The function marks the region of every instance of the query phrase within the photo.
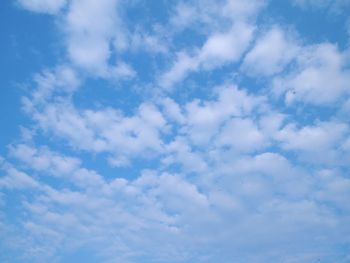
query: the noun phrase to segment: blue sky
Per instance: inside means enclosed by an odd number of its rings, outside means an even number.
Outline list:
[[[131,0],[5,0],[0,2],[0,87],[0,262],[32,262],[205,263],[283,262],[288,263],[330,262],[337,263],[350,262],[350,27],[350,0],[344,0],[192,0],[184,1],[156,0],[151,1]]]

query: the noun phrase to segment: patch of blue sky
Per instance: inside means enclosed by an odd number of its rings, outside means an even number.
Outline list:
[[[53,46],[56,41],[57,35],[55,34],[54,23],[48,16],[37,16],[20,9],[14,8],[13,2],[9,1],[2,1],[1,6],[0,29],[0,45],[1,53],[0,68],[1,72],[0,77],[1,87],[2,93],[0,97],[0,103],[2,106],[0,113],[2,132],[0,138],[0,144],[4,146],[10,143],[13,139],[15,135],[20,133],[19,126],[24,124],[28,121],[21,112],[21,104],[20,97],[24,92],[28,92],[30,88],[26,82],[31,79],[34,72],[40,71],[43,67],[50,66],[57,62],[53,58],[55,52]],[[4,154],[4,147],[1,147],[0,152]],[[41,31],[37,30],[41,27]]]
[[[302,40],[307,44],[311,44],[323,42],[328,42],[337,43],[341,49],[345,49],[348,44],[347,29],[346,22],[348,18],[349,4],[344,1],[344,6],[337,7],[337,4],[343,1],[334,1],[334,6],[325,7],[319,8],[317,6],[317,1],[315,1],[315,8],[300,8],[294,4],[290,3],[294,1],[280,1],[274,0],[268,5],[267,12],[263,13],[258,21],[264,23],[277,23],[285,26],[286,27],[292,27],[299,35]],[[304,1],[305,3],[314,1]]]

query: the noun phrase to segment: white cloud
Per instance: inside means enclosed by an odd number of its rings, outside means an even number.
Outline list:
[[[191,28],[191,30],[197,30],[206,35],[210,34],[222,28],[226,19],[230,20],[232,22],[254,20],[259,11],[267,4],[265,0],[257,1],[259,0],[249,0],[242,2],[240,2],[233,0],[222,1],[219,5],[211,1],[205,0],[195,0],[186,2],[182,1],[179,1],[175,8],[173,16],[170,19],[170,24],[175,27],[175,30],[182,30],[186,28]]]
[[[318,184],[320,188],[317,192],[316,197],[319,201],[324,202],[331,202],[339,208],[342,209],[350,210],[350,206],[347,200],[349,200],[350,196],[350,191],[349,193],[350,185],[350,179],[342,176],[337,170],[322,170],[317,173]]]
[[[34,12],[42,13],[55,14],[59,12],[66,4],[68,0],[17,0],[21,7]]]
[[[280,28],[275,26],[260,37],[257,41],[253,49],[249,51],[244,60],[242,67],[247,74],[252,76],[256,75],[260,75],[269,76],[281,72],[284,68],[290,61],[296,57],[298,50],[298,46],[292,38],[287,36],[287,33]]]
[[[350,81],[350,72],[346,68],[346,57],[332,44],[325,43],[317,45],[303,48],[302,52],[299,54],[297,64],[286,77],[278,77],[274,80],[273,87],[275,94],[285,94],[285,103],[290,104],[299,101],[317,105],[325,105],[333,103],[340,99],[343,96],[348,94],[348,88]]]
[[[223,8],[223,13],[227,16],[232,18],[233,19],[240,19],[244,20],[250,18],[251,20],[253,15],[254,16],[264,7],[265,7],[268,1],[262,0],[254,0],[244,1],[244,2],[232,0],[228,0]]]
[[[41,129],[48,133],[65,139],[70,146],[76,148],[97,153],[103,152],[107,152],[113,155],[112,163],[119,164],[127,164],[127,159],[132,156],[143,157],[160,152],[163,147],[163,143],[161,137],[161,133],[168,131],[166,127],[167,123],[162,114],[156,106],[150,103],[141,104],[133,116],[124,116],[122,112],[110,108],[106,108],[99,110],[80,110],[74,107],[69,100],[64,102],[56,102],[47,104],[43,107],[38,109],[34,108],[31,113],[33,118],[38,124]]]
[[[222,124],[234,117],[243,117],[251,114],[255,109],[259,108],[259,110],[264,111],[265,102],[263,97],[251,96],[244,91],[239,89],[235,86],[225,86],[218,89],[216,99],[205,101],[195,100],[189,103],[185,106],[186,118],[186,124],[185,130],[194,145],[204,145],[211,141],[214,135],[216,135],[220,129]]]
[[[27,236],[31,237],[21,249],[28,252],[34,246],[41,248],[33,257],[40,259],[57,256],[58,252],[69,252],[83,246],[99,250],[99,259],[104,261],[111,257],[123,261],[132,262],[139,257],[146,257],[166,263],[171,259],[179,261],[189,260],[196,253],[206,254],[208,263],[219,258],[224,263],[226,257],[233,258],[232,245],[243,248],[250,245],[258,246],[264,241],[274,245],[281,252],[273,255],[259,250],[259,259],[254,260],[248,253],[241,253],[240,257],[258,262],[263,258],[287,258],[283,243],[303,237],[309,242],[310,233],[327,236],[327,231],[334,231],[334,225],[339,223],[338,228],[344,228],[345,224],[335,217],[332,209],[309,199],[309,196],[317,193],[317,199],[337,204],[340,210],[346,209],[343,205],[348,195],[349,184],[347,179],[321,173],[322,179],[310,176],[296,168],[283,156],[273,153],[264,153],[251,157],[245,157],[232,160],[222,156],[221,165],[215,170],[216,180],[205,184],[195,178],[191,179],[182,174],[159,173],[155,171],[144,172],[133,180],[118,178],[107,180],[94,171],[79,167],[71,176],[63,177],[81,188],[73,188],[57,189],[41,183],[39,188],[42,194],[23,200],[22,208],[26,215],[16,229],[24,228]],[[222,244],[217,251],[209,248]],[[46,171],[41,169],[39,176],[45,176]],[[11,183],[13,187],[20,187],[19,183]],[[58,155],[48,150],[53,158]],[[61,156],[62,160],[73,157]],[[41,245],[37,240],[46,240]],[[202,178],[209,175],[204,171]],[[258,235],[258,241],[251,238]],[[50,248],[45,249],[46,244],[50,244]],[[337,196],[330,193],[342,193]],[[241,238],[231,240],[233,236]],[[159,246],[165,243],[171,246]],[[48,153],[42,152],[44,156]],[[151,233],[153,238],[149,239]]]
[[[65,0],[18,0],[20,5],[25,8],[32,11],[56,14],[59,28],[62,32],[64,37],[63,41],[66,47],[66,51],[68,58],[73,65],[88,72],[88,73],[102,77],[110,77],[110,67],[109,60],[118,45],[126,46],[128,43],[121,43],[126,41],[125,33],[120,23],[118,5],[120,1],[114,0],[102,0],[97,2],[93,0],[73,0],[69,1]],[[157,44],[155,40],[147,38],[147,43],[151,46]],[[62,12],[58,12],[67,5],[67,8]]]
[[[187,213],[193,214],[196,211],[192,210],[197,207],[204,207],[208,206],[208,202],[207,197],[199,192],[196,186],[182,179],[178,176],[167,174],[163,174],[157,179],[157,187],[151,191],[151,194],[157,197],[165,205],[166,209],[172,212]],[[191,200],[191,202],[187,204],[187,200]]]
[[[116,26],[118,25],[117,8],[117,0],[102,0],[97,2],[92,0],[80,1],[82,0],[73,0],[70,5],[68,12],[65,18],[64,29],[67,35],[67,48],[69,56],[73,63],[93,73],[100,75],[105,75],[108,67],[108,60],[111,54],[110,45],[116,32]]]
[[[179,52],[176,57],[176,60],[172,66],[169,71],[165,72],[160,78],[160,85],[166,88],[170,88],[176,83],[183,80],[187,75],[190,72],[195,71],[197,70],[199,66],[199,61],[195,58],[197,57],[192,57],[189,55],[183,52]]]
[[[56,136],[65,138],[69,139],[69,143],[73,146],[77,147],[81,149],[90,149],[96,151],[100,151],[106,148],[106,143],[102,140],[96,139],[94,131],[88,125],[85,120],[77,110],[70,104],[66,102],[67,103],[51,103],[47,105],[42,109],[34,109],[33,113],[33,118],[38,124],[40,128],[46,132],[51,132]]]
[[[56,176],[69,175],[80,166],[80,162],[78,159],[69,157],[63,157],[55,153],[44,147],[44,148],[37,149],[28,145],[23,144],[14,145],[9,147],[10,156],[14,157],[20,160],[28,166],[35,170],[48,172],[48,174]]]
[[[129,47],[133,50],[141,50],[146,51],[152,53],[158,53],[165,54],[169,52],[168,46],[164,40],[164,36],[162,35],[166,35],[166,32],[155,32],[158,34],[148,34],[141,31],[135,31],[131,36],[130,43],[131,47]]]
[[[230,62],[234,62],[238,61],[243,53],[247,48],[252,38],[254,27],[244,23],[235,23],[229,32],[221,33],[216,33],[210,36],[206,41],[200,51],[198,58],[202,64],[204,68],[210,68]]]
[[[176,237],[182,240],[186,235],[179,230],[179,226],[185,221],[201,222],[201,217],[191,218],[203,209],[208,209],[208,201],[205,195],[199,192],[196,186],[178,176],[167,174],[145,173],[133,181],[118,178],[107,182],[95,172],[80,167],[72,176],[65,177],[67,181],[71,181],[85,187],[79,191],[67,189],[58,190],[42,183],[40,185],[41,194],[29,200],[24,200],[21,208],[29,214],[19,227],[24,227],[26,232],[32,239],[25,244],[24,250],[30,252],[31,247],[36,245],[37,239],[44,239],[50,243],[51,249],[39,251],[36,255],[30,255],[31,259],[37,256],[42,259],[46,256],[52,257],[58,249],[72,249],[86,244],[100,247],[102,258],[107,256],[111,250],[113,258],[124,257],[127,252],[129,258],[139,255],[153,255],[152,258],[166,260],[172,252],[172,248],[155,249],[157,245],[163,243],[170,237]],[[31,187],[30,181],[24,180],[16,174],[16,182],[8,180],[11,176],[1,177],[1,186],[16,188]],[[160,233],[150,242],[146,242],[142,236],[154,231]],[[116,234],[121,242],[111,242]],[[132,238],[136,230],[141,238]],[[142,254],[137,252],[143,246]],[[123,247],[132,253],[123,251]],[[43,169],[40,174],[46,175]],[[62,155],[61,158],[71,158]],[[60,212],[55,208],[60,207]],[[79,176],[75,175],[79,171]],[[38,182],[34,186],[39,186]],[[45,247],[44,243],[41,247]]]
[[[347,125],[340,123],[334,123],[331,122],[327,123],[321,123],[314,126],[310,126],[302,127],[298,129],[293,125],[289,125],[285,127],[280,131],[279,138],[285,142],[284,148],[288,149],[303,150],[314,151],[318,151],[321,149],[329,149],[344,135],[347,130]]]
[[[181,124],[184,123],[185,119],[183,112],[179,105],[175,101],[170,98],[166,97],[160,101],[160,105],[162,105],[164,109],[163,108],[164,113],[167,117],[169,119]]]
[[[196,9],[199,7],[187,3],[187,4],[183,2],[179,2],[176,6],[174,15],[171,17],[170,22],[173,25],[177,28],[182,28],[189,27],[196,19],[200,13]]]
[[[181,137],[177,137],[166,146],[166,151],[167,155],[162,161],[163,164],[167,166],[179,164],[181,165],[184,171],[189,172],[193,172],[197,173],[206,171],[208,169],[208,165],[206,163],[201,152],[196,152],[192,150],[191,145],[185,138]]]
[[[199,50],[195,51],[193,55],[183,52],[178,53],[176,59],[171,68],[160,77],[160,85],[165,88],[170,88],[175,84],[183,80],[189,73],[201,70],[207,70],[216,68],[228,63],[237,62],[241,57],[243,53],[247,48],[253,36],[254,27],[245,23],[236,22],[229,31],[222,33],[216,32],[209,36],[203,45]]]
[[[333,116],[333,112],[319,113],[313,121],[294,115],[294,110],[257,91],[260,75],[276,77],[272,91],[285,98],[287,103],[306,102],[320,106],[348,99],[348,57],[333,44],[326,43],[303,47],[287,32],[275,25],[253,41],[255,29],[259,32],[256,16],[267,1],[225,1],[195,0],[176,3],[176,14],[163,25],[158,25],[158,17],[149,17],[150,27],[128,21],[123,27],[119,17],[140,9],[119,9],[126,1],[108,0],[71,0],[57,18],[63,32],[70,62],[38,74],[34,80],[37,86],[28,97],[23,99],[23,106],[32,121],[21,142],[9,145],[6,161],[0,157],[0,206],[11,212],[0,212],[0,246],[13,251],[32,262],[65,262],[71,260],[72,254],[84,253],[89,259],[101,262],[272,262],[313,262],[320,258],[336,262],[341,261],[334,249],[349,243],[349,203],[350,183],[346,173],[350,162],[350,130],[346,120],[349,102],[342,104],[344,116]],[[157,82],[169,88],[183,80],[192,72],[209,72],[230,65],[209,80],[197,95],[177,93],[172,97],[163,97],[158,88],[146,93],[142,84],[136,101],[143,101],[134,108],[118,106],[112,97],[109,103],[115,107],[108,107],[93,99],[94,108],[78,108],[81,93],[75,91],[84,81],[79,76],[111,82],[134,78],[143,84],[142,73],[154,73],[147,68],[137,76],[132,64],[142,50],[160,72],[170,60],[170,69],[161,76],[155,76]],[[196,48],[178,46],[183,36],[198,34],[190,42],[202,43]],[[240,72],[236,76],[247,88],[230,85],[230,76],[235,70]],[[47,142],[59,151],[34,144]],[[246,73],[257,80],[244,82]],[[171,63],[171,52],[175,53],[175,62]],[[14,221],[12,211],[19,211]],[[132,1],[133,8],[141,1]],[[90,164],[90,157],[99,160]],[[152,87],[152,83],[145,83],[146,88]],[[217,81],[227,83],[219,87]],[[166,16],[171,9],[161,13]],[[266,25],[265,16],[260,21]],[[153,166],[153,170],[142,170]]]
[[[110,74],[112,78],[121,79],[125,78],[128,79],[134,78],[137,74],[133,68],[129,65],[125,63],[121,62],[120,62],[113,68],[112,66],[110,70],[111,71]]]
[[[34,75],[34,81],[36,86],[31,93],[30,98],[26,98],[25,101],[26,106],[30,108],[37,104],[45,103],[51,99],[55,95],[70,94],[74,92],[80,85],[80,80],[76,72],[69,66],[62,65],[50,70],[48,69],[42,71],[42,73]]]
[[[0,188],[15,189],[25,190],[26,189],[36,189],[40,187],[40,185],[36,180],[25,173],[17,169],[10,164],[6,162],[1,164],[0,169],[4,171],[5,175],[0,177]]]
[[[298,128],[294,125],[290,124],[280,130],[276,137],[281,142],[282,146],[285,150],[289,150],[297,152],[301,160],[321,163],[325,164],[334,163],[342,164],[342,158],[341,153],[338,149],[340,145],[342,145],[346,135],[349,131],[348,125],[344,123],[330,122],[322,122],[314,125],[306,126]]]
[[[248,119],[237,118],[233,118],[224,125],[221,130],[219,135],[217,137],[216,142],[218,146],[225,147],[231,147],[233,151],[244,152],[248,152],[252,151],[257,150],[265,146],[266,142],[264,136],[257,126],[253,122],[252,120]]]
[[[60,177],[62,181],[65,179],[82,188],[83,189],[92,189],[96,187],[106,187],[103,177],[94,171],[83,168],[82,167],[80,159],[63,155],[53,151],[46,147],[38,147],[22,144],[10,146],[9,156],[18,159],[29,170],[41,173],[44,176],[51,176]],[[24,180],[29,181],[30,177],[25,178],[23,172],[18,172],[24,182]],[[38,188],[39,183],[35,181],[35,184]],[[41,188],[45,190],[45,187]],[[47,187],[46,190],[50,190]]]
[[[259,126],[261,131],[264,135],[266,137],[274,138],[275,136],[279,131],[281,127],[285,120],[286,116],[280,113],[271,111],[272,112],[267,113],[261,117],[258,121]]]
[[[68,44],[69,45],[68,50],[69,56],[74,64],[79,66],[92,72],[95,70],[98,74],[103,75],[107,69],[107,61],[111,53],[109,47],[109,43],[105,39],[101,38],[96,38],[96,40],[94,36],[89,37],[83,36],[72,36]]]

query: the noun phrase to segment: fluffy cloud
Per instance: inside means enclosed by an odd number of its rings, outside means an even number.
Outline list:
[[[348,174],[350,159],[350,129],[347,121],[350,113],[349,84],[349,51],[343,43],[320,42],[296,30],[282,11],[276,19],[274,2],[254,0],[245,1],[223,0],[216,2],[207,0],[143,2],[114,0],[26,1],[17,1],[22,7],[32,11],[53,14],[60,33],[57,54],[49,54],[53,64],[36,74],[24,91],[18,89],[26,119],[19,118],[22,135],[5,147],[0,158],[0,261],[67,262],[224,262],[348,262],[350,197],[350,182]],[[298,6],[332,5],[347,1],[299,1],[294,1]],[[306,12],[295,8],[302,22],[307,22]],[[290,3],[278,3],[284,7],[290,7]]]
[[[336,46],[328,43],[321,44],[309,47],[305,47],[302,52],[298,57],[297,66],[285,77],[279,77],[275,79],[273,86],[275,94],[285,93],[285,100],[288,105],[298,101],[302,101],[308,103],[318,105],[334,103],[343,96],[348,94],[348,84],[350,80],[350,73],[346,66],[346,56],[339,51]]]
[[[251,157],[246,157],[227,164],[225,169],[216,170],[217,182],[208,185],[186,179],[182,175],[165,173],[160,174],[154,171],[146,171],[134,180],[128,180],[117,177],[107,180],[97,173],[77,165],[65,180],[80,188],[56,189],[8,166],[5,170],[7,175],[1,179],[1,186],[13,189],[27,187],[35,187],[40,193],[37,197],[23,201],[21,207],[30,214],[20,224],[31,236],[26,245],[27,252],[30,257],[40,259],[54,257],[59,250],[65,255],[68,251],[82,246],[101,250],[99,259],[104,260],[111,256],[127,262],[136,260],[140,257],[152,255],[150,259],[165,262],[172,258],[180,262],[189,260],[194,251],[207,251],[207,261],[211,262],[213,258],[221,258],[220,253],[230,254],[229,247],[224,246],[216,252],[209,248],[215,244],[224,244],[239,234],[245,233],[248,237],[234,242],[234,246],[247,247],[252,242],[250,237],[258,235],[259,239],[254,243],[269,239],[281,251],[287,249],[282,243],[301,235],[306,239],[305,229],[317,235],[325,235],[336,222],[344,228],[344,223],[335,218],[330,209],[326,209],[315,202],[306,199],[310,193],[315,193],[318,199],[336,203],[340,209],[344,209],[343,203],[346,199],[348,180],[326,171],[321,171],[317,177],[308,176],[301,170],[292,166],[287,159],[277,154],[266,153]],[[46,175],[46,169],[39,170],[35,160],[40,157],[45,158],[48,154],[62,160],[71,160],[73,157],[63,156],[45,148],[43,153],[38,152],[30,157],[35,162],[30,162],[28,155],[17,155],[28,165],[40,172],[40,177]],[[40,248],[45,248],[45,243],[49,242],[51,247],[35,253],[29,251],[38,244],[38,240],[44,241]],[[260,252],[260,257],[268,259],[281,257],[283,252],[273,255]],[[28,146],[18,145],[12,151],[22,151],[25,147],[34,150]],[[339,195],[336,199],[328,199],[334,191]],[[160,249],[156,247],[165,242],[171,244]],[[243,253],[240,257],[254,259],[247,253]],[[259,209],[256,213],[252,211],[252,204]],[[146,238],[151,232],[153,237],[151,241]],[[276,199],[276,194],[282,195],[285,197]],[[230,218],[234,218],[237,224],[232,224]],[[318,187],[314,189],[312,185],[317,182]],[[271,236],[272,232],[281,236]],[[297,250],[297,254],[302,255],[302,251]],[[216,239],[212,238],[215,229]],[[296,236],[291,235],[290,231],[294,232]]]
[[[278,140],[280,140],[284,149],[298,152],[300,156],[299,159],[319,162],[323,164],[332,163],[336,163],[340,164],[344,161],[344,157],[339,149],[344,142],[349,131],[348,125],[344,123],[330,122],[320,123],[313,126],[309,126],[298,128],[291,124],[282,129],[277,136]]]
[[[134,78],[136,75],[136,73],[134,69],[129,65],[125,63],[118,63],[115,67],[110,69],[111,73],[111,77],[113,77],[117,79],[119,78],[120,79],[126,78],[127,79]]]
[[[0,168],[5,169],[6,173],[6,175],[0,178],[0,188],[17,189],[21,190],[22,189],[34,188],[34,189],[39,187],[39,184],[32,178],[25,173],[22,172],[11,166],[7,165],[4,167]]]
[[[264,144],[264,137],[263,135],[252,121],[252,120],[248,119],[234,118],[227,123],[226,123],[218,137],[217,141],[220,146],[232,147],[236,151],[241,152],[252,151],[261,148]]]
[[[173,85],[182,80],[191,72],[196,71],[201,69],[206,70],[212,69],[223,65],[227,63],[237,62],[247,48],[251,40],[254,29],[252,26],[244,23],[235,23],[229,31],[222,33],[214,33],[210,35],[203,45],[194,55],[190,55],[185,52],[178,53],[176,61],[169,70],[160,77],[160,86],[167,88],[171,88]]]
[[[116,33],[114,28],[117,23],[117,1],[113,0],[105,0],[97,2],[93,1],[85,1],[75,0],[70,4],[68,12],[65,19],[65,26],[67,37],[67,46],[68,54],[73,63],[83,68],[99,74],[105,74],[108,66],[108,60],[111,54],[110,45],[113,38]]]
[[[176,53],[175,60],[169,69],[161,75],[158,81],[160,86],[167,89],[171,89],[174,85],[182,81],[192,72],[205,71],[212,70],[231,63],[237,63],[250,44],[252,40],[255,27],[255,18],[258,13],[265,5],[265,1],[259,1],[252,0],[241,3],[235,1],[224,1],[223,6],[215,5],[208,0],[204,5],[202,1],[195,1],[191,4],[187,4],[180,2],[176,7],[176,12],[171,18],[171,24],[176,26],[177,30],[184,30],[189,27],[198,31],[206,37],[201,46],[190,50],[182,50]]]
[[[128,158],[134,156],[144,156],[149,150],[149,153],[158,153],[162,148],[162,141],[160,137],[161,133],[166,132],[166,122],[159,110],[153,104],[147,103],[140,105],[134,116],[125,116],[120,111],[109,108],[98,110],[82,110],[76,109],[69,101],[61,103],[51,103],[40,109],[34,109],[31,113],[41,129],[50,134],[66,139],[68,144],[75,148],[98,153],[101,152],[108,152],[115,156],[111,159],[113,164],[118,165],[124,165],[128,164]]]
[[[207,0],[202,1],[196,0],[188,2],[179,1],[175,8],[174,13],[170,18],[170,23],[178,30],[183,30],[187,28],[191,28],[191,30],[198,30],[205,34],[211,33],[216,30],[223,27],[223,20],[228,20],[232,22],[237,21],[241,21],[254,20],[261,9],[267,5],[267,1],[263,0],[264,1],[249,0],[244,2],[240,2],[232,0],[223,1],[221,5],[217,5],[212,2]]]
[[[183,105],[170,98],[161,98],[155,103],[141,103],[130,116],[117,109],[107,108],[97,110],[77,109],[68,98],[54,102],[33,104],[33,118],[44,131],[66,140],[72,147],[95,153],[108,152],[110,165],[121,166],[133,163],[132,158],[148,157],[152,151],[159,154],[159,170],[178,170],[178,174],[158,171],[143,171],[134,179],[119,178],[117,173],[108,180],[96,171],[84,168],[79,158],[64,156],[45,147],[36,147],[23,144],[11,145],[9,156],[18,160],[28,172],[4,168],[5,176],[1,177],[2,189],[36,189],[39,193],[35,199],[28,199],[19,205],[31,215],[22,221],[21,225],[33,239],[28,241],[25,250],[39,244],[37,240],[45,240],[53,245],[44,252],[31,253],[32,258],[48,258],[58,255],[62,256],[78,247],[99,248],[101,261],[111,257],[127,262],[133,262],[144,256],[163,262],[173,259],[182,262],[191,260],[193,253],[207,254],[206,262],[210,262],[221,257],[235,257],[227,246],[222,246],[217,252],[211,248],[220,244],[230,243],[233,236],[247,234],[247,239],[241,238],[235,242],[235,247],[248,248],[251,244],[251,236],[260,236],[254,245],[268,240],[285,253],[273,255],[260,251],[258,260],[246,253],[241,254],[242,258],[258,262],[262,258],[268,259],[281,259],[290,249],[279,244],[298,240],[301,236],[312,242],[303,233],[326,236],[335,224],[344,232],[346,220],[333,212],[334,205],[346,212],[348,208],[344,203],[347,197],[348,181],[342,174],[328,177],[331,173],[316,167],[311,170],[297,166],[280,153],[268,151],[275,139],[284,151],[294,151],[304,156],[303,161],[333,165],[328,153],[335,151],[347,137],[348,128],[346,124],[332,122],[301,128],[289,123],[284,115],[272,110],[267,97],[254,95],[234,86],[222,86],[215,89],[209,99],[195,99]],[[45,179],[48,175],[61,178],[62,190]],[[314,250],[315,256],[306,257],[306,262],[321,255],[320,251]],[[172,243],[168,248],[154,249],[165,242]],[[302,259],[306,254],[298,248],[296,252]],[[330,198],[331,193],[339,193],[338,198]],[[315,153],[323,153],[322,158],[315,157]],[[153,236],[152,242],[146,241],[149,235]],[[327,247],[330,241],[318,245]],[[29,173],[35,173],[38,179],[33,178]],[[231,218],[235,218],[237,224],[233,225]],[[327,202],[327,207],[317,202]],[[217,237],[213,240],[214,228]],[[271,237],[271,229],[276,236]],[[72,235],[78,241],[73,242]]]
[[[23,103],[26,110],[29,110],[36,105],[45,104],[55,96],[71,94],[79,88],[80,84],[80,80],[78,75],[73,68],[65,65],[61,65],[51,70],[47,69],[41,73],[34,76],[34,82],[36,86],[31,93],[29,98],[24,98]]]
[[[298,47],[294,40],[285,33],[280,27],[274,27],[260,37],[253,48],[246,56],[243,63],[243,68],[247,74],[252,75],[259,75],[268,76],[281,72],[289,62],[296,57],[298,51]]]
[[[80,165],[80,161],[77,158],[63,157],[55,153],[44,147],[40,149],[23,144],[17,144],[19,145],[10,146],[10,155],[20,160],[28,166],[35,170],[42,171],[47,171],[51,175],[58,176],[70,174]]]
[[[256,96],[252,96],[234,86],[230,87],[222,87],[217,90],[217,99],[206,101],[194,100],[186,105],[187,126],[186,130],[193,143],[199,145],[208,143],[217,133],[222,128],[221,126],[232,118],[237,117],[243,117],[249,115],[254,111],[265,111],[264,106],[265,106],[263,97]]]
[[[20,6],[31,11],[42,13],[55,14],[59,12],[66,4],[68,0],[17,0],[20,5]]]
[[[100,76],[109,77],[110,73],[110,67],[109,60],[113,52],[112,46],[116,39],[122,39],[124,32],[115,30],[116,26],[120,21],[118,15],[118,1],[114,0],[102,0],[97,3],[94,1],[87,1],[75,0],[67,2],[66,0],[52,0],[48,1],[36,0],[19,0],[19,4],[23,7],[32,11],[45,13],[56,14],[61,28],[65,37],[66,52],[69,60],[75,65],[88,72]],[[59,11],[67,5],[66,11],[59,13]]]

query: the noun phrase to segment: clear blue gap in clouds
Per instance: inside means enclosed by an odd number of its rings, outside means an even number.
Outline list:
[[[345,4],[343,8],[341,5],[338,9],[334,6],[343,1],[322,1],[330,3],[328,8],[319,8],[315,7],[310,9],[301,9],[294,5],[292,5],[286,1],[281,1],[273,0],[267,9],[270,11],[262,16],[263,20],[273,23],[270,18],[272,17],[285,26],[289,26],[291,22],[296,31],[302,36],[308,35],[307,37],[302,39],[307,43],[313,43],[328,42],[337,43],[342,50],[348,46],[348,38],[346,34],[347,30],[345,14],[349,12],[349,6]],[[318,2],[316,1],[299,1],[307,3]],[[306,18],[308,22],[305,23]]]
[[[27,93],[31,91],[30,82],[34,72],[38,72],[46,66],[53,66],[56,62],[54,58],[57,54],[57,32],[54,26],[54,21],[48,16],[38,16],[15,7],[13,2],[5,0],[1,2],[0,31],[0,43],[1,55],[0,66],[1,72],[0,76],[1,88],[0,104],[2,105],[2,109],[0,113],[2,132],[0,138],[1,144],[1,155],[6,152],[4,147],[12,141],[14,137],[19,135],[19,126],[28,123],[28,119],[24,117],[20,110],[21,106],[20,100],[23,93]]]

